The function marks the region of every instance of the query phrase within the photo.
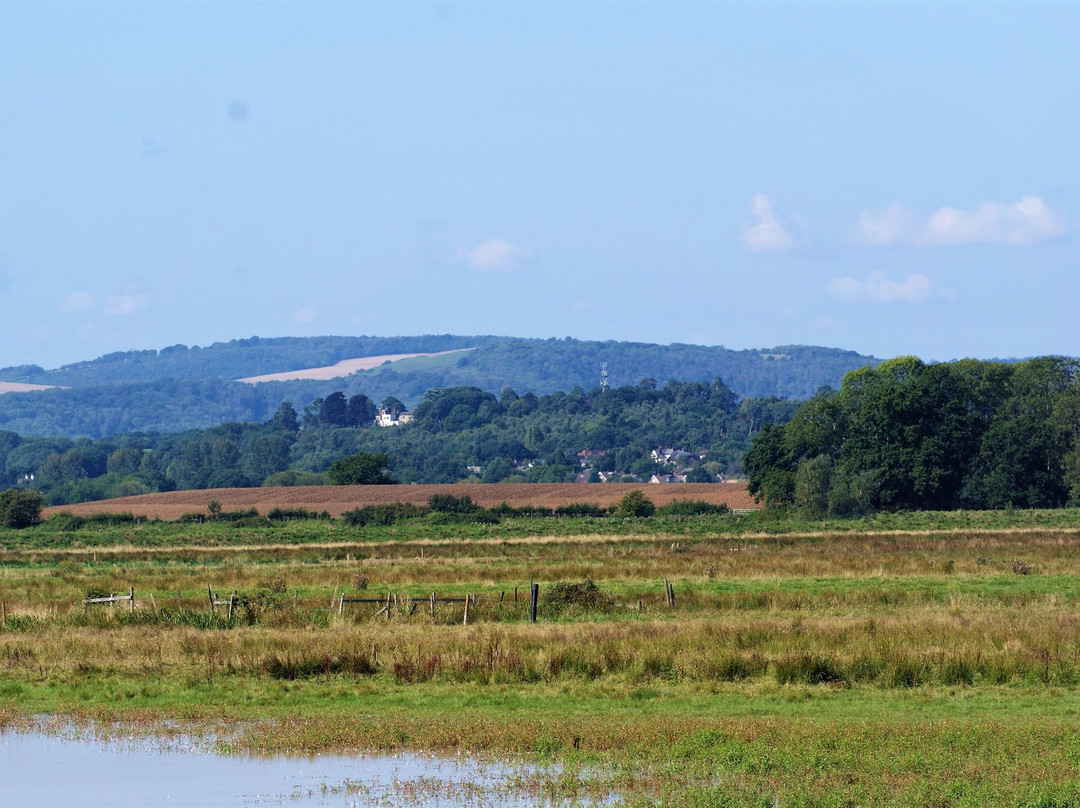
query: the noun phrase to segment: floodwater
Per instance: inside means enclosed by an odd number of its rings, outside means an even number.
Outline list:
[[[316,756],[251,756],[214,754],[206,740],[134,736],[120,737],[111,731],[105,741],[90,731],[0,731],[0,789],[4,806],[114,806],[220,808],[239,806],[441,806],[447,808],[494,806],[552,806],[560,803],[543,795],[537,768],[481,762],[470,758],[444,758],[415,755],[371,756],[322,755]]]

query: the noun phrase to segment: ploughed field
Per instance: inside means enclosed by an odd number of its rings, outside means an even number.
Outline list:
[[[173,520],[190,513],[205,511],[209,502],[217,500],[225,510],[246,510],[254,507],[262,516],[274,508],[300,508],[327,512],[334,517],[361,506],[402,502],[424,506],[433,494],[468,496],[482,507],[493,507],[503,503],[516,507],[528,505],[552,508],[577,503],[612,506],[630,490],[639,489],[658,506],[678,500],[692,500],[725,505],[734,510],[758,508],[743,483],[697,484],[538,484],[346,486],[316,486],[196,490],[144,495],[48,508],[45,513],[65,512],[81,516],[106,513],[128,513],[149,518]]]

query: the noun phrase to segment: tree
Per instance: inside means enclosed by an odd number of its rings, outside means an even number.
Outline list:
[[[37,491],[27,490],[8,489],[0,493],[0,525],[16,529],[20,529],[38,524],[41,520],[41,512],[44,502],[43,498]]]
[[[382,470],[389,464],[389,457],[384,453],[373,453],[359,452],[334,462],[330,467],[326,476],[333,485],[379,485],[396,483]]]
[[[297,413],[291,402],[283,401],[279,406],[277,411],[268,424],[273,431],[295,433],[299,431],[299,421]]]
[[[356,427],[367,427],[373,425],[377,412],[375,405],[366,395],[356,394],[349,398],[345,414],[345,422],[347,426]]]
[[[656,510],[653,502],[646,497],[644,493],[636,488],[626,493],[616,504],[614,511],[614,516],[625,517],[644,518],[652,516]]]
[[[347,413],[348,405],[344,392],[336,391],[325,397],[321,404],[319,411],[319,420],[321,424],[328,426],[342,427],[347,425]]]

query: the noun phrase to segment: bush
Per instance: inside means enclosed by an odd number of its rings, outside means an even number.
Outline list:
[[[274,521],[307,520],[330,520],[330,516],[328,511],[316,512],[302,508],[285,508],[275,507],[267,513],[267,519]]]
[[[655,513],[656,507],[645,495],[642,491],[636,489],[630,491],[621,498],[616,505],[613,512],[615,516],[622,517],[647,518]]]
[[[79,516],[66,512],[60,512],[51,516],[48,521],[49,525],[59,530],[64,530],[68,531],[81,529],[88,526],[115,526],[131,524],[142,524],[148,520],[145,516],[136,517],[131,512],[113,513],[101,513],[84,516]]]
[[[430,522],[434,525],[479,524],[500,524],[499,518],[486,509],[479,508],[470,512],[434,512],[430,514]]]
[[[389,503],[391,504],[371,505],[365,506],[343,513],[342,517],[347,525],[357,527],[372,526],[389,526],[401,521],[425,515],[427,511],[423,507],[407,503]]]
[[[472,513],[482,508],[467,495],[457,497],[451,494],[433,494],[429,499],[428,506],[431,511],[438,513]]]
[[[591,503],[569,503],[569,504],[557,507],[554,512],[555,516],[560,517],[594,517],[599,518],[608,516],[610,512],[608,509]]]
[[[612,607],[612,599],[603,593],[590,578],[581,583],[575,583],[557,582],[548,587],[543,600],[546,613],[556,614],[566,610],[571,607],[590,610],[605,610]]]
[[[504,502],[488,510],[492,515],[501,518],[543,518],[552,517],[554,513],[552,509],[541,506],[533,506],[527,505],[515,508]]]
[[[8,489],[0,493],[0,525],[17,529],[33,526],[41,522],[41,513],[44,503],[42,495],[36,491],[26,490]]]
[[[723,515],[731,512],[726,504],[713,504],[702,501],[692,500],[677,500],[656,509],[656,516],[690,516],[713,515]]]

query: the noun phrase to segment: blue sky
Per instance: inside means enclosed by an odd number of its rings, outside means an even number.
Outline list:
[[[698,343],[748,349],[794,343],[836,346],[887,357],[909,353],[935,360],[1080,353],[1078,249],[1080,166],[1080,3],[220,3],[0,2],[0,366],[33,363],[51,367],[117,350],[200,344],[249,336],[452,333]]]

